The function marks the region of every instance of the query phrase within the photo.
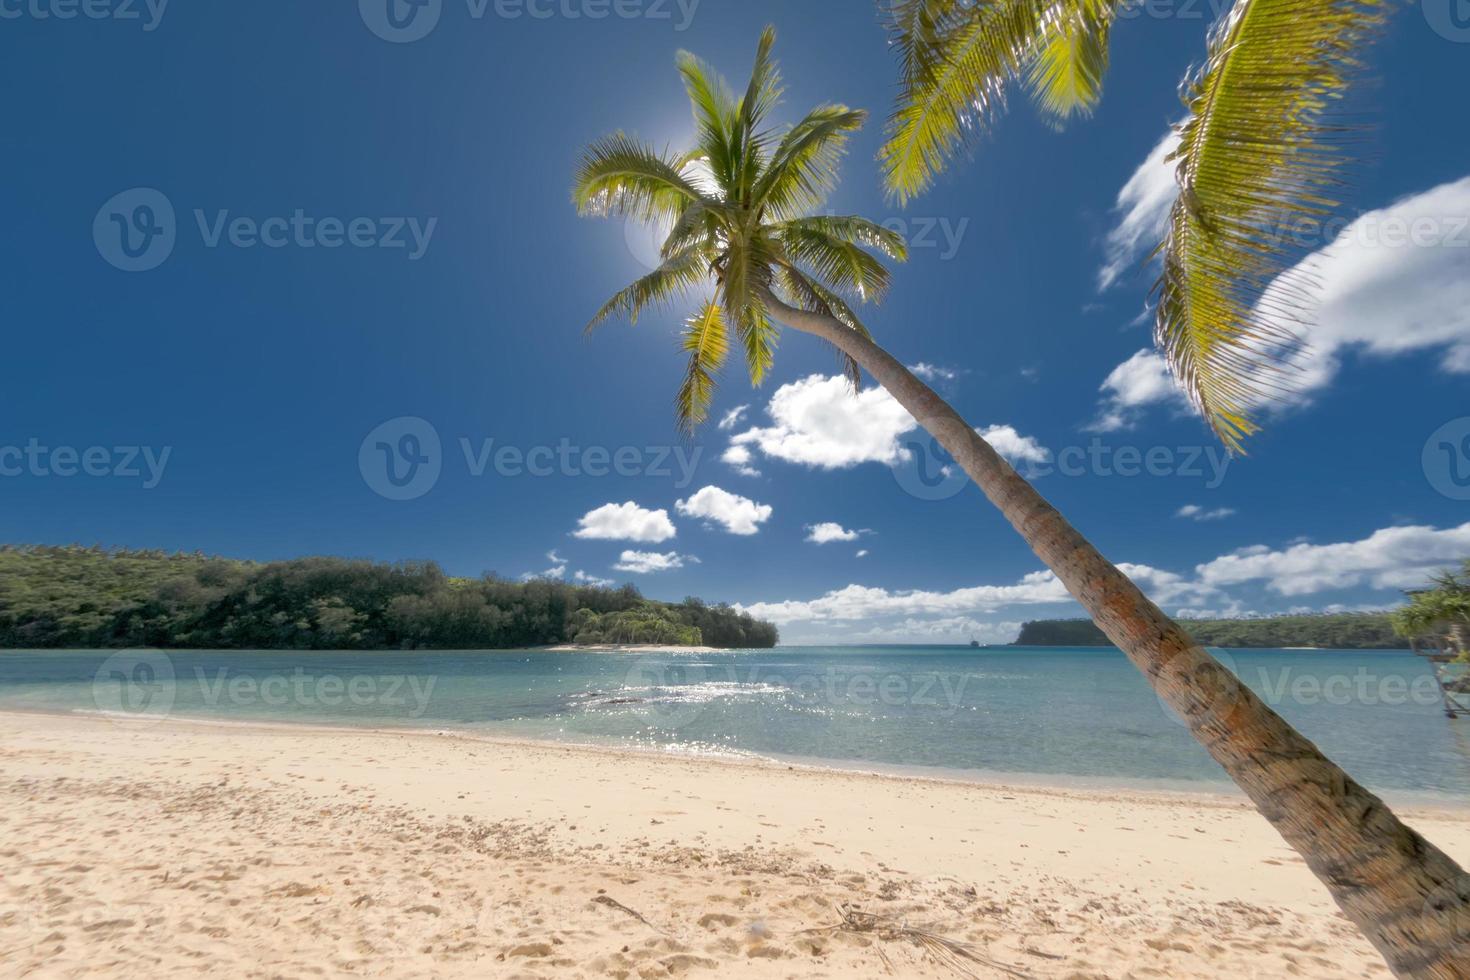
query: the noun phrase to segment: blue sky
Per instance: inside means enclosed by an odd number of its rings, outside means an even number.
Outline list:
[[[742,81],[761,25],[777,25],[789,117],[828,99],[872,110],[829,209],[893,222],[917,240],[888,300],[867,322],[897,357],[926,369],[959,410],[1038,477],[1042,492],[1171,611],[1239,613],[1386,605],[1428,570],[1470,553],[1470,425],[1465,395],[1470,352],[1470,135],[1461,122],[1470,31],[1433,0],[1405,7],[1372,55],[1374,78],[1353,108],[1371,123],[1340,226],[1303,240],[1322,286],[1301,393],[1272,411],[1248,458],[1229,461],[1163,381],[1141,314],[1153,276],[1140,269],[1171,183],[1153,155],[1180,112],[1176,83],[1202,53],[1210,2],[1157,3],[1118,26],[1105,101],[1095,116],[1055,133],[1018,96],[993,133],[933,191],[901,211],[882,197],[875,158],[896,72],[875,10],[863,2],[726,0],[444,0],[424,37],[399,44],[374,3],[93,4],[100,17],[64,17],[66,2],[0,0],[0,64],[8,99],[0,244],[10,341],[0,407],[0,540],[198,550],[260,560],[324,553],[387,559],[436,558],[452,573],[551,574],[634,582],[649,596],[737,601],[779,621],[789,642],[1005,640],[1020,620],[1077,612],[975,488],[944,484],[924,440],[877,390],[855,399],[839,390],[832,355],[798,334],[784,337],[775,374],[761,390],[728,371],[715,413],[745,412],[686,443],[673,426],[679,310],[583,338],[580,328],[608,295],[644,270],[648,236],[621,223],[578,220],[569,202],[570,174],[585,143],[619,127],[661,145],[685,143],[691,126],[672,58],[687,47]],[[1153,452],[1152,472],[1128,477],[1129,454]],[[386,479],[386,452],[397,460],[401,488]]]

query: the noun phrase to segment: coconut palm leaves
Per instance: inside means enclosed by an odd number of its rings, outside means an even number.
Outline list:
[[[1089,112],[1099,99],[1107,66],[1110,25],[1120,0],[892,0],[889,10],[893,40],[901,59],[901,92],[881,155],[888,191],[904,203],[926,190],[952,157],[1004,109],[1007,86],[1018,81],[1029,87],[1043,112],[1057,121]]]
[[[1321,223],[1339,207],[1334,197],[1342,178],[1341,128],[1330,124],[1326,113],[1360,67],[1358,52],[1384,20],[1386,0],[1335,0],[1313,4],[1309,15],[1293,0],[1240,0],[1211,34],[1208,60],[1187,86],[1188,117],[1175,155],[1180,192],[1172,210],[1162,247],[1163,269],[1157,286],[1156,339],[1176,377],[1222,441],[1237,452],[1258,428],[1251,411],[1290,381],[1280,377],[1285,355],[1298,342],[1294,328],[1311,304],[1309,284],[1280,276],[1294,255],[1288,230],[1304,219]]]
[[[691,54],[680,53],[676,61],[695,117],[695,148],[672,156],[618,132],[589,146],[574,178],[573,201],[585,216],[625,216],[669,229],[661,250],[662,265],[614,295],[590,321],[589,331],[614,315],[635,322],[646,309],[666,307],[704,286],[713,291],[686,322],[681,344],[690,361],[675,401],[678,423],[690,432],[707,418],[718,376],[733,343],[738,344],[753,384],[760,384],[773,363],[779,333],[762,297],[773,294],[794,307],[830,316],[866,336],[866,330],[847,301],[876,302],[889,286],[889,272],[873,253],[902,261],[907,253],[901,236],[857,216],[813,216],[832,189],[849,136],[864,124],[866,113],[839,105],[820,105],[789,129],[774,128],[768,120],[781,98],[780,75],[771,55],[776,33],[768,27],[760,40],[750,81],[738,100],[717,73]],[[857,367],[847,360],[847,375],[857,384]]]
[[[1210,34],[1207,62],[1185,85],[1189,117],[1181,129],[1183,142],[1174,157],[1180,189],[1161,244],[1162,274],[1157,285],[1156,340],[1182,387],[1223,442],[1237,452],[1257,429],[1252,410],[1291,385],[1282,369],[1300,346],[1295,328],[1305,321],[1312,301],[1304,282],[1279,278],[1293,257],[1284,231],[1303,218],[1320,218],[1334,211],[1343,162],[1328,113],[1360,68],[1358,54],[1382,24],[1389,0],[1238,0]],[[1122,5],[1118,0],[892,0],[889,13],[901,63],[901,93],[882,154],[888,191],[903,202],[928,188],[954,155],[1002,109],[1012,83],[1025,83],[1043,110],[1055,120],[1090,111],[1100,97],[1112,21]]]

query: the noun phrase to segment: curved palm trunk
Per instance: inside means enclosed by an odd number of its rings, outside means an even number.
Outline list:
[[[1380,951],[1397,976],[1439,980],[1470,979],[1470,878],[1452,859],[1401,822],[1384,803],[1353,780],[1213,658],[1098,551],[940,397],[879,346],[834,319],[788,306],[766,290],[761,297],[778,320],[832,343],[866,369],[949,452],[1115,644],[1122,649],[1155,689],[1332,893],[1340,908]]]

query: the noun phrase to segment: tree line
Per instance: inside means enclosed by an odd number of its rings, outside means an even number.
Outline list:
[[[573,642],[672,643],[734,648],[772,647],[779,641],[775,626],[729,607],[691,598],[675,604],[645,599],[633,585],[609,588],[547,580],[513,581],[490,574],[478,579],[449,577],[433,562],[384,563],[322,556],[260,563],[190,553],[51,546],[0,546],[0,648],[366,649],[510,649]]]
[[[1203,646],[1235,648],[1269,648],[1318,647],[1326,649],[1403,649],[1408,645],[1397,636],[1390,615],[1386,613],[1354,613],[1348,614],[1294,615],[1253,619],[1191,620],[1184,624],[1192,637]],[[1024,623],[1016,646],[1108,646],[1112,643],[1091,620],[1040,620]]]

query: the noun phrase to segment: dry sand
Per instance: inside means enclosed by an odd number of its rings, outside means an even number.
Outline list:
[[[1383,977],[1387,972],[1305,867],[1253,810],[1235,798],[1000,787],[438,735],[127,720],[0,712],[0,977],[146,976],[621,977],[707,976],[766,977]],[[975,955],[1016,972],[963,960],[956,971],[900,932],[835,930],[843,906],[973,945]],[[1416,827],[1462,861],[1470,858],[1470,817],[1451,812],[1409,811]]]

